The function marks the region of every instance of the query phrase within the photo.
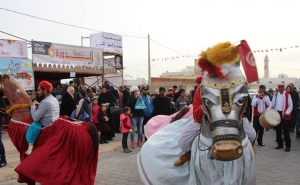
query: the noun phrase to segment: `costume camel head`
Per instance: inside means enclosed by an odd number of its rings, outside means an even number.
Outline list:
[[[243,152],[242,140],[246,137],[244,132],[242,120],[242,114],[244,113],[247,106],[247,99],[248,95],[247,90],[247,84],[245,79],[238,67],[236,61],[239,60],[239,55],[236,47],[228,43],[222,43],[201,54],[201,58],[199,60],[199,66],[206,69],[201,85],[201,89],[202,107],[205,114],[205,118],[202,127],[201,133],[209,138],[212,138],[213,142],[212,149],[212,157],[218,160],[227,161],[234,160],[242,156]]]

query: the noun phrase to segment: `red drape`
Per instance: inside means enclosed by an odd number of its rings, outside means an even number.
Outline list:
[[[89,131],[89,126],[87,123],[79,124],[73,124],[63,119],[59,119],[50,126],[43,128],[35,144],[35,147],[32,153],[28,156],[24,154],[28,146],[25,136],[28,127],[29,126],[12,121],[11,120],[8,132],[13,143],[20,153],[20,159],[21,163],[17,166],[15,170],[19,175],[18,182],[24,182],[30,184],[35,184],[35,181],[43,184],[44,185],[55,185],[78,184],[93,185],[94,183],[96,174],[98,157],[98,151],[94,151],[93,144]],[[31,123],[31,120],[27,120],[27,123]]]

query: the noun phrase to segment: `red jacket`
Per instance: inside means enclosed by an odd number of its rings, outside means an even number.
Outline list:
[[[193,104],[193,113],[194,121],[198,123],[201,123],[202,122],[203,112],[202,106],[202,102],[200,94],[201,90],[201,86],[199,85],[196,90],[194,95]]]
[[[130,121],[130,116],[126,116],[124,113],[120,115],[121,127],[121,132],[124,133],[129,133],[131,128],[132,128]]]

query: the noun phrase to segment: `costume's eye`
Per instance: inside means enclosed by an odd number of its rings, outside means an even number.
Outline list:
[[[210,107],[211,106],[213,105],[213,101],[212,103],[209,99],[205,99],[204,101],[206,106]]]
[[[243,105],[245,100],[245,97],[243,97],[239,99],[236,103],[239,105]]]

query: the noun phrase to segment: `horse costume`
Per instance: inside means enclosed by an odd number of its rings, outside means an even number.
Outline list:
[[[217,185],[221,184],[232,185],[251,185],[256,184],[256,178],[255,157],[251,143],[244,131],[242,115],[245,111],[248,97],[246,80],[239,69],[237,63],[239,56],[237,48],[228,42],[224,42],[217,45],[202,53],[198,63],[201,69],[205,71],[201,85],[200,93],[194,96],[201,97],[203,114],[201,123],[194,122],[193,116],[186,119],[179,120],[170,124],[153,134],[143,146],[137,158],[138,168],[142,181],[148,185],[172,185],[176,184],[201,185]],[[181,166],[174,166],[173,163],[183,151],[187,151],[191,150],[191,160]]]
[[[29,125],[33,122],[28,104],[31,101],[24,89],[14,80],[7,75],[0,75],[0,95],[7,97],[11,106],[11,107],[7,112],[11,117],[8,132],[12,142],[19,152],[21,163],[17,166],[15,170],[19,175],[18,182],[33,185],[37,182],[47,185],[54,184],[82,184],[93,185],[95,180],[97,166],[99,138],[98,133],[94,126],[88,123],[79,121],[68,120],[66,116],[61,117],[50,125],[42,128],[39,136],[35,144],[34,149],[29,156],[24,153],[28,147],[25,136]]]

